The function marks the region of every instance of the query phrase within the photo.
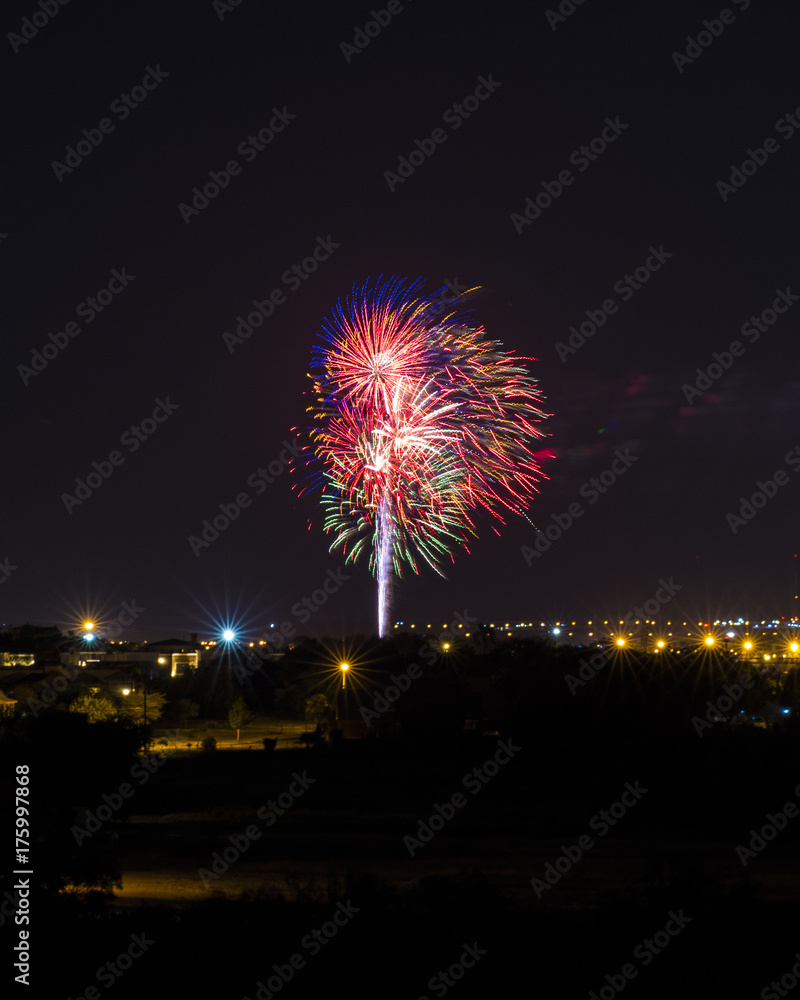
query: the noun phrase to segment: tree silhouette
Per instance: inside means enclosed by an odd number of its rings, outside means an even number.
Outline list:
[[[90,723],[113,721],[118,720],[120,713],[118,707],[110,698],[98,693],[87,692],[76,698],[69,706],[69,711],[71,712],[85,715]]]
[[[305,714],[307,722],[316,726],[319,725],[329,717],[331,709],[330,703],[324,694],[316,693],[306,700],[305,707]]]
[[[229,725],[237,730],[237,741],[239,741],[240,729],[248,725],[253,719],[253,714],[247,706],[243,698],[241,697],[235,701],[230,710],[228,716]]]
[[[199,704],[188,698],[179,698],[175,705],[175,715],[184,729],[188,720],[196,718],[199,714],[200,708]]]

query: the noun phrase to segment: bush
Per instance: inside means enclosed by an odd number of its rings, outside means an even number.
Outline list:
[[[276,749],[277,743],[277,738],[262,738],[263,746],[265,751],[272,751]]]
[[[216,751],[217,747],[217,742],[215,738],[210,736],[204,738],[201,744],[201,750],[204,752],[209,752]]]

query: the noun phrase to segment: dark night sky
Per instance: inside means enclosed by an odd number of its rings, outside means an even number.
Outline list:
[[[328,550],[314,498],[296,499],[286,471],[257,496],[247,477],[279,457],[292,426],[303,424],[311,349],[325,316],[354,283],[390,273],[483,287],[473,301],[476,318],[511,351],[530,356],[550,411],[548,476],[529,516],[542,529],[576,500],[586,512],[540,559],[522,557],[537,535],[523,518],[507,524],[499,538],[485,522],[471,555],[459,554],[444,581],[429,571],[400,585],[394,618],[446,622],[465,608],[480,618],[522,620],[621,613],[653,596],[662,577],[683,587],[674,607],[694,616],[793,614],[800,478],[784,457],[800,443],[799,302],[752,344],[741,325],[771,306],[778,288],[800,293],[797,235],[800,132],[780,135],[775,123],[800,105],[797,2],[730,2],[735,19],[680,73],[673,57],[722,7],[689,3],[585,2],[552,31],[543,4],[408,2],[350,63],[339,46],[370,20],[369,4],[276,5],[244,0],[221,20],[211,3],[73,0],[16,51],[6,37],[3,63],[6,128],[0,250],[4,287],[5,535],[0,557],[15,568],[2,583],[2,621],[66,624],[87,613],[112,620],[131,598],[143,610],[128,636],[157,638],[208,630],[223,618],[256,629],[296,618],[290,609],[344,563]],[[374,587],[363,563],[302,631],[372,628]],[[231,354],[221,336],[276,287],[288,292],[285,304]],[[253,503],[213,544],[195,557],[188,538],[244,489]],[[769,505],[734,535],[725,516],[781,467],[789,478]],[[554,345],[611,296],[620,310],[564,363]],[[242,171],[187,225],[177,207],[234,157]],[[746,350],[706,393],[688,405],[682,388],[737,338]],[[392,193],[383,174],[440,126],[448,139]],[[510,218],[566,168],[575,181],[519,235]],[[125,459],[88,499],[68,513],[61,497],[117,448]],[[771,136],[778,150],[724,203],[716,185]],[[115,126],[82,162],[59,180],[52,165],[105,117]],[[627,447],[638,459],[594,505],[579,490]],[[179,408],[133,453],[119,439],[167,396]],[[72,320],[81,331],[26,385],[18,369]],[[90,324],[75,314],[80,303],[108,285],[113,268],[136,276]],[[626,303],[613,287],[660,246],[673,255]],[[340,247],[294,292],[280,278],[328,236]],[[275,107],[296,117],[249,163],[236,148],[273,118]],[[628,127],[581,173],[569,156],[601,133],[607,117]],[[456,131],[442,117],[489,75],[499,86]],[[125,119],[111,104],[141,83],[149,66],[168,74]],[[4,7],[4,32],[15,32],[39,7],[30,0]]]

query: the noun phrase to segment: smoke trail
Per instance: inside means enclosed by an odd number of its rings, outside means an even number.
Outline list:
[[[380,503],[377,516],[377,567],[378,595],[378,633],[380,638],[386,637],[388,630],[389,607],[391,592],[393,522],[390,497],[387,491]]]

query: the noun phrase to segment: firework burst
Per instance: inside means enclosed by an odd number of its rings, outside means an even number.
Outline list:
[[[540,409],[541,396],[522,359],[502,350],[501,343],[487,339],[484,329],[467,324],[453,302],[423,295],[422,282],[395,278],[355,290],[324,325],[323,344],[314,349],[314,421],[310,460],[320,472],[325,531],[333,535],[331,550],[340,548],[350,561],[369,551],[370,567],[378,580],[378,634],[386,635],[392,579],[408,567],[418,573],[420,558],[441,574],[441,563],[476,534],[474,515],[482,510],[503,522],[505,513],[524,514],[543,475],[532,455],[532,445],[545,434],[538,425],[547,416]]]

